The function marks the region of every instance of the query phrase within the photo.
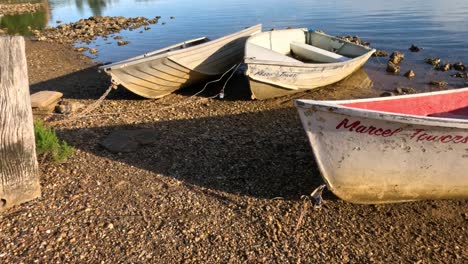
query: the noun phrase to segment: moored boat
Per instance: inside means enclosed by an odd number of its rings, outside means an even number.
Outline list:
[[[353,100],[331,101],[297,100],[295,102],[323,178],[328,188],[341,199],[356,203],[377,203],[400,202],[427,199],[439,199],[468,198],[468,88],[445,91],[390,97]]]
[[[148,98],[159,98],[169,94],[181,88],[198,81],[220,75],[228,70],[234,65],[241,62],[244,55],[244,49],[245,43],[248,37],[253,34],[261,31],[261,25],[259,24],[220,38],[215,40],[210,40],[205,37],[201,37],[183,42],[122,61],[102,66],[98,69],[103,71],[112,78],[112,83],[116,85],[121,85],[133,92],[141,96]]]
[[[246,42],[244,62],[247,66],[246,76],[248,76],[252,97],[256,99],[265,99],[287,95],[328,85],[339,81],[347,77],[361,67],[376,50],[356,44],[319,32],[301,28],[295,29],[275,30],[256,34],[250,37]]]

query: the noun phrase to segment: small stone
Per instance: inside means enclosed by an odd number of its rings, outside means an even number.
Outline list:
[[[167,23],[165,22],[160,23],[163,25],[164,25]]]
[[[394,51],[390,56],[390,60],[393,64],[397,65],[404,59],[405,55],[403,53],[398,51]]]
[[[148,30],[152,28],[148,26],[146,26],[145,25],[144,30]]]
[[[437,69],[435,70],[444,71],[449,71],[452,67],[452,65],[448,63],[444,63],[446,64],[441,64],[435,68]]]
[[[422,48],[418,47],[413,44],[412,44],[410,48],[408,49],[412,52],[418,52],[422,50]]]
[[[410,79],[414,78],[415,76],[415,74],[413,70],[411,70],[407,71],[404,75],[406,77]]]
[[[170,16],[170,19],[175,19],[175,17],[174,16]]]
[[[122,36],[115,36],[114,38],[115,40],[119,40],[123,38]]]
[[[434,86],[443,87],[447,85],[447,82],[443,81],[430,81],[429,84]]]
[[[78,47],[74,50],[78,52],[83,52],[89,49],[86,47]]]
[[[88,51],[92,54],[94,54],[98,52],[98,50],[94,48],[92,48]]]
[[[452,65],[454,67],[452,68],[458,71],[465,71],[466,67],[465,66],[462,62],[457,62],[459,63],[456,63]]]
[[[388,61],[386,70],[387,72],[395,74],[400,72],[400,66],[399,66],[395,64],[391,61]]]
[[[425,62],[434,66],[440,64],[441,60],[440,58],[427,58],[426,57]]]
[[[388,91],[384,92],[379,96],[382,97],[394,96],[396,95],[392,92]]]
[[[394,93],[399,94],[397,95],[412,94],[416,93],[416,90],[414,88],[408,87],[399,87],[395,89]]]
[[[378,50],[373,54],[371,55],[374,57],[387,57],[388,55],[387,51],[382,50]]]
[[[468,73],[456,72],[458,73],[450,75],[451,77],[458,78],[463,78],[467,79],[468,77]]]
[[[56,23],[59,24],[63,22],[61,20],[57,20]]]
[[[129,42],[130,41],[119,41],[117,42],[118,46],[120,46],[127,45]]]

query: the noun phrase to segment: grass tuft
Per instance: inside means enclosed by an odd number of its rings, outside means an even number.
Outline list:
[[[36,149],[36,154],[44,160],[49,160],[59,164],[66,162],[68,158],[72,155],[74,151],[73,147],[68,145],[65,141],[59,139],[54,131],[46,126],[42,121],[35,121],[34,126]]]

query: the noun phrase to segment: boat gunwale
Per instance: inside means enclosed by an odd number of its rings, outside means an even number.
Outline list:
[[[446,127],[464,129],[468,129],[468,119],[453,118],[447,117],[437,117],[417,115],[406,114],[359,108],[342,105],[343,104],[366,102],[398,100],[404,98],[422,97],[441,94],[464,92],[468,92],[468,87],[465,88],[440,91],[391,97],[357,99],[343,100],[332,100],[324,101],[318,100],[298,99],[294,100],[296,107],[306,109],[311,108],[322,111],[332,112],[352,117],[358,117],[382,120],[385,121],[419,125],[439,127]]]
[[[271,60],[257,60],[252,57],[245,57],[243,61],[247,64],[267,65],[280,66],[289,67],[312,68],[337,67],[353,63],[353,62],[361,60],[366,57],[370,57],[377,49],[372,49],[367,52],[357,57],[347,60],[343,62],[325,63],[315,63],[293,62],[282,62]]]
[[[101,66],[97,69],[107,72],[113,69],[120,69],[120,68],[149,61],[163,58],[183,53],[190,52],[197,49],[206,47],[214,45],[227,39],[233,37],[237,35],[241,36],[247,32],[257,30],[261,30],[262,24],[257,24],[239,31],[220,37],[216,39],[212,40],[196,45],[189,47],[167,52],[164,52],[161,54],[153,56],[147,56],[141,55],[121,61],[106,65]],[[153,51],[144,54],[152,53],[179,46],[202,39],[207,37],[199,37],[192,39],[188,40]]]
[[[246,54],[244,58],[244,63],[249,64],[258,64],[269,65],[288,66],[293,67],[295,66],[311,68],[316,67],[322,67],[322,65],[339,66],[345,65],[360,59],[365,56],[369,55],[369,57],[376,52],[376,49],[361,45],[341,39],[337,37],[329,35],[328,34],[312,30],[308,30],[307,28],[298,28],[304,30],[304,33],[312,32],[313,33],[318,34],[330,39],[343,42],[348,45],[355,46],[366,49],[368,51],[359,56],[350,59],[343,62],[325,63],[315,63],[293,62],[280,62],[273,60],[256,60],[255,57],[250,57]],[[272,31],[266,31],[264,32],[260,32],[252,36],[252,37],[270,33]],[[257,44],[249,42],[250,37],[246,42],[246,48],[250,44],[257,45]],[[279,31],[286,31],[292,29],[283,29]],[[279,53],[284,56],[288,56],[287,55]],[[313,46],[315,45],[307,44]]]

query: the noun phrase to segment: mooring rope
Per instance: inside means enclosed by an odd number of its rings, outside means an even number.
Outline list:
[[[224,91],[227,84],[234,74],[240,65],[240,63],[234,65],[221,75],[218,79],[207,82],[201,90],[192,95],[191,95],[182,101],[167,105],[148,108],[144,110],[162,110],[175,107],[181,106],[187,104],[191,102],[195,102],[215,98],[219,96],[221,99],[224,95]],[[80,118],[81,119],[85,118],[94,117],[114,115],[129,113],[135,111],[126,111],[107,113],[89,115],[89,113],[96,109],[107,97],[111,90],[116,89],[116,84],[111,84],[108,89],[104,92],[102,96],[94,102],[86,107],[83,111],[74,115],[69,115],[65,117],[66,119],[48,122],[48,124],[53,125],[68,123]],[[204,98],[200,98],[196,100],[191,99],[205,91],[208,85],[221,81],[231,70],[232,72],[231,74],[224,84],[220,92],[213,96]],[[55,116],[65,116],[62,114],[52,114]]]

